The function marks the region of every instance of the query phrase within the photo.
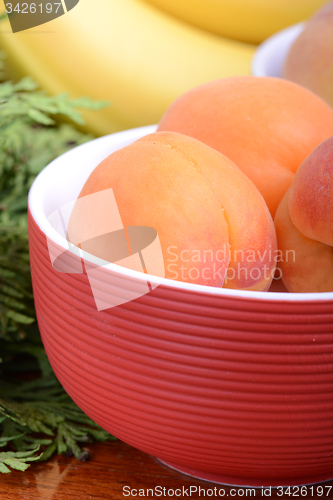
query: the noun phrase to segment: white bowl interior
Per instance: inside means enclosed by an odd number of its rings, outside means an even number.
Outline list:
[[[99,163],[113,152],[130,144],[141,137],[155,131],[157,126],[152,125],[120,132],[99,138],[77,147],[59,157],[49,164],[36,178],[29,193],[29,207],[33,218],[47,238],[68,251],[68,241],[52,226],[48,218],[55,211],[61,207],[75,201],[90,174]],[[117,273],[146,281],[147,277],[152,284],[161,284],[180,289],[189,290],[216,295],[236,296],[251,299],[287,301],[293,301],[333,300],[333,292],[319,293],[307,293],[263,292],[232,290],[193,284],[156,277],[135,271],[111,263],[104,267]],[[90,254],[84,253],[84,259],[95,264],[99,261]]]
[[[252,63],[252,74],[255,76],[260,76],[281,77],[284,63],[292,44],[304,29],[306,23],[299,23],[283,30],[270,37],[261,44],[256,51]]]

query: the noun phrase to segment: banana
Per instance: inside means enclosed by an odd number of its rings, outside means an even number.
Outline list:
[[[10,32],[10,26],[3,25],[0,34],[0,46],[7,52],[9,61],[16,71],[18,76],[29,75],[35,78],[45,90],[52,94],[67,92],[74,97],[86,95],[93,99],[112,101],[110,106],[100,111],[82,113],[87,123],[87,129],[98,135],[102,135],[125,129],[158,122],[169,105],[180,95],[193,87],[215,79],[231,76],[249,74],[251,62],[256,46],[226,39],[206,32],[175,19],[140,0],[82,0],[70,12],[44,25],[14,34]]]
[[[168,13],[195,26],[202,28],[212,33],[238,40],[251,43],[260,43],[274,33],[291,25],[307,19],[328,0],[145,0]]]

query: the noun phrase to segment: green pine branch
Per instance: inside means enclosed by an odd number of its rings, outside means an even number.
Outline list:
[[[33,450],[22,452],[0,452],[0,473],[10,473],[11,471],[7,466],[20,471],[25,471],[29,466],[28,462],[36,461],[40,459],[43,454],[35,455],[35,453],[39,451],[39,445]]]
[[[105,103],[95,103],[86,98],[72,100],[66,95],[51,97],[38,90],[35,82],[28,77],[17,83],[5,82],[0,84],[0,449],[0,472],[8,473],[13,469],[24,471],[30,466],[31,462],[49,459],[54,453],[74,455],[78,459],[83,461],[89,459],[89,452],[84,445],[92,440],[103,441],[113,438],[86,416],[67,395],[57,380],[47,359],[39,334],[34,307],[30,273],[27,230],[27,198],[29,189],[35,177],[49,162],[73,147],[92,139],[91,135],[80,132],[73,125],[61,123],[57,120],[63,116],[79,124],[83,123],[77,108],[100,109]],[[4,55],[0,52],[0,72]]]

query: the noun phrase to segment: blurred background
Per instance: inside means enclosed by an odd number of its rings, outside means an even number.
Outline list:
[[[251,73],[251,62],[258,45],[272,35],[287,27],[308,19],[318,9],[325,4],[324,0],[218,0],[93,0],[76,0],[61,4],[64,14],[54,19],[50,11],[50,21],[19,32],[13,33],[6,14],[0,26],[0,47],[7,55],[6,63],[9,76],[15,79],[31,75],[49,94],[69,93],[71,97],[88,96],[92,99],[108,101],[110,105],[99,111],[84,111],[87,130],[99,136],[121,130],[158,122],[169,105],[180,95],[191,88],[214,79]],[[2,11],[11,11],[11,18],[22,16],[22,3],[2,1]],[[28,8],[33,11],[44,7],[44,12],[56,9],[56,2],[28,2]]]

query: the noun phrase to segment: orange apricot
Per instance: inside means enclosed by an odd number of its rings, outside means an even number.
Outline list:
[[[174,132],[158,132],[146,136],[128,146],[113,153],[96,167],[86,182],[71,215],[68,229],[69,239],[74,242],[89,240],[104,222],[92,218],[80,205],[80,198],[112,188],[124,228],[144,225],[157,231],[162,251],[166,278],[206,285],[251,290],[268,290],[275,269],[276,241],[274,225],[267,207],[259,191],[231,160],[197,140]],[[103,246],[96,245],[91,252],[106,260],[111,260],[111,242],[104,238]]]
[[[293,259],[283,259],[279,266],[282,272],[282,278],[288,290],[294,292],[318,292],[333,291],[333,136],[314,149],[298,168],[289,191],[281,203],[276,213],[275,222],[279,248],[283,255],[288,251],[293,251]]]
[[[229,158],[252,180],[263,196],[273,216],[279,203],[291,184],[295,172],[300,164],[314,148],[333,134],[333,110],[320,98],[308,90],[295,83],[278,78],[266,77],[240,76],[214,81],[197,87],[179,97],[169,108],[158,125],[158,131],[174,131],[194,137],[220,152]]]
[[[332,247],[323,243],[307,237],[298,230],[291,219],[289,212],[289,195],[290,191],[289,189],[281,202],[279,206],[274,219],[280,258],[277,264],[284,284],[289,292],[299,293],[314,292],[329,292],[333,291],[333,258]]]
[[[292,45],[287,55],[283,69],[283,77],[287,79],[295,82],[307,88],[322,98],[333,108],[333,0],[326,3],[308,20],[304,29]]]
[[[291,187],[289,201],[289,210],[291,218],[296,227],[308,238],[314,239],[333,247],[333,135],[317,147],[311,153],[301,164],[296,173]]]

